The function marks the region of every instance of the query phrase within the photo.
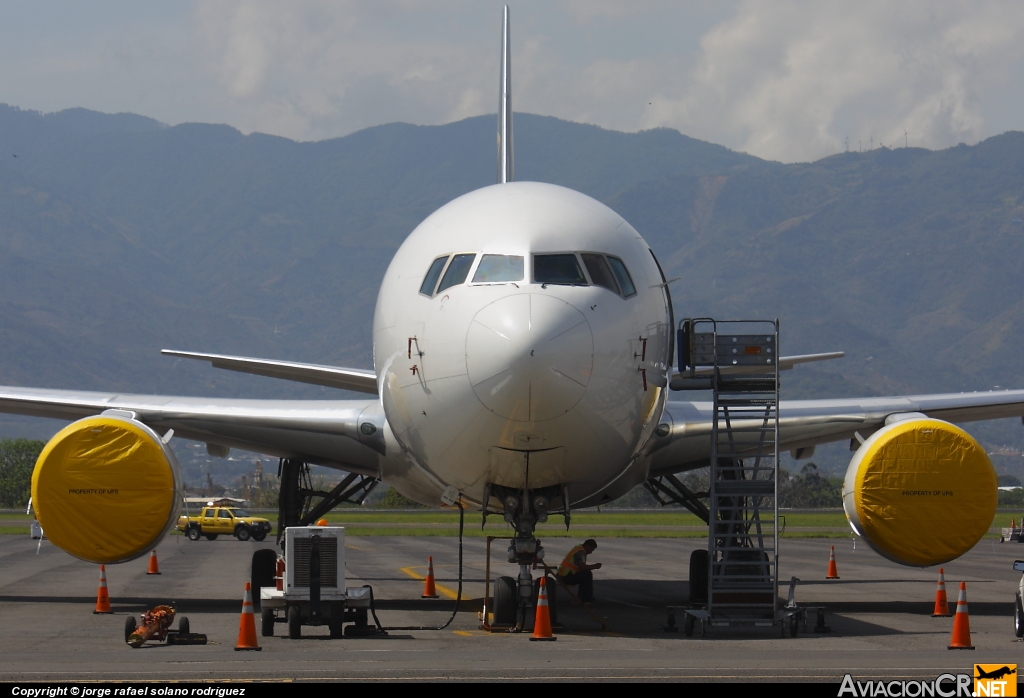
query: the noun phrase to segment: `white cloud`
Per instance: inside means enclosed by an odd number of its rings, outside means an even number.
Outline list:
[[[841,150],[847,136],[851,146],[901,142],[906,128],[910,145],[942,148],[1024,126],[1024,103],[1015,82],[1024,69],[1024,3],[835,2],[730,0],[722,2],[583,0],[519,0],[512,4],[514,108],[629,131],[665,125],[699,138],[782,161],[814,159]],[[145,114],[169,123],[212,121],[303,140],[323,139],[386,122],[441,123],[496,111],[501,1],[324,0],[197,2],[191,5],[126,4],[100,0],[84,11],[71,4],[52,15],[35,11],[35,5],[0,4],[0,101],[48,111],[74,106]]]
[[[786,161],[817,158],[842,149],[843,138],[850,136],[852,146],[903,142],[904,127],[911,135],[912,146],[943,147],[992,135],[986,128],[985,86],[1008,65],[1020,66],[1024,53],[1024,4],[980,5],[973,3],[924,4],[875,2],[843,3],[766,3],[747,1],[729,18],[706,33],[700,41],[701,59],[686,83],[656,97],[658,108],[644,117],[645,126],[666,125],[764,157]],[[996,88],[1012,89],[1001,79]]]

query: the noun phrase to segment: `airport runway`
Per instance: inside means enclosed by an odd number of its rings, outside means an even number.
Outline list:
[[[327,628],[305,628],[303,639],[261,638],[262,652],[234,652],[241,600],[253,549],[272,545],[226,539],[192,542],[175,535],[158,548],[162,576],[146,576],[147,558],[107,568],[114,615],[93,615],[99,567],[76,560],[44,542],[40,554],[28,536],[0,536],[0,681],[90,680],[460,680],[464,679],[625,680],[840,680],[845,672],[862,679],[933,678],[944,671],[967,672],[974,662],[1015,663],[1024,658],[1024,643],[1014,643],[1012,605],[1019,574],[1011,570],[1014,558],[1024,558],[1024,546],[984,541],[962,558],[945,566],[951,605],[960,580],[967,581],[974,652],[947,651],[953,619],[931,619],[937,570],[916,570],[889,563],[864,545],[841,539],[836,547],[840,581],[824,581],[831,540],[801,539],[783,540],[781,577],[799,576],[798,603],[827,606],[830,634],[780,638],[779,629],[709,629],[706,638],[664,632],[666,605],[683,605],[688,591],[684,580],[689,552],[704,541],[671,539],[603,539],[591,560],[606,563],[597,574],[595,611],[607,618],[611,630],[604,632],[580,609],[559,603],[561,629],[557,642],[533,643],[524,635],[482,633],[476,615],[483,594],[484,540],[466,540],[465,609],[445,631],[394,632],[386,637],[327,639]],[[371,584],[379,601],[378,614],[383,625],[443,624],[453,607],[450,599],[420,600],[427,555],[433,556],[441,591],[456,589],[457,539],[421,537],[352,537],[347,540],[348,586]],[[123,643],[124,616],[169,601],[190,618],[192,631],[208,634],[211,645],[186,647],[156,645],[134,650]],[[549,562],[557,560],[574,542],[554,539],[548,545]],[[495,561],[495,571],[514,575],[514,566]]]

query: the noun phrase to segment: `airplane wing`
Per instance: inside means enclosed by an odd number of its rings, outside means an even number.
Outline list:
[[[162,350],[161,354],[183,358],[210,361],[213,367],[299,382],[377,395],[378,389],[374,371],[284,361],[170,350]]]
[[[817,400],[781,400],[779,408],[780,451],[812,447],[818,444],[854,439],[856,433],[865,438],[886,424],[886,419],[893,415],[917,413],[955,423],[1024,416],[1024,390],[875,398],[860,398]],[[670,401],[666,405],[662,423],[668,425],[669,433],[663,437],[655,437],[651,452],[651,475],[656,476],[704,467],[710,454],[710,442],[713,406],[711,402]]]
[[[383,430],[385,419],[379,400],[311,400],[289,401],[134,395],[0,386],[0,412],[72,420],[112,410],[134,413],[135,418],[162,434],[173,428],[175,435],[217,446],[238,448],[277,457],[296,458],[311,463],[376,477],[380,471],[379,463],[384,451]]]

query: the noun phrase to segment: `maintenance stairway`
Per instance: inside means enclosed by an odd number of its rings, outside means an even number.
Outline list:
[[[706,604],[684,609],[687,634],[692,634],[695,620],[708,625],[773,625],[789,620],[795,631],[794,607],[778,607],[778,498],[779,428],[778,321],[719,321],[703,318],[683,321],[679,334],[681,380],[673,383],[693,389],[711,389],[713,401],[708,508],[709,535],[706,562],[707,595],[700,588],[691,592],[691,599],[705,598]],[[691,588],[703,580],[691,578]]]

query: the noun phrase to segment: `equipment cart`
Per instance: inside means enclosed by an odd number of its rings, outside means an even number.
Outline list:
[[[370,587],[345,588],[344,527],[288,527],[285,532],[284,558],[278,558],[274,587],[264,587],[260,589],[262,636],[273,636],[275,623],[287,623],[288,637],[294,639],[301,637],[301,626],[329,626],[331,638],[372,633],[374,629],[367,623],[371,600]]]

